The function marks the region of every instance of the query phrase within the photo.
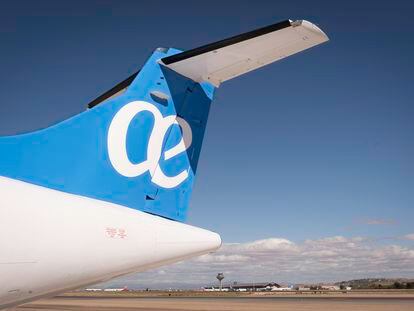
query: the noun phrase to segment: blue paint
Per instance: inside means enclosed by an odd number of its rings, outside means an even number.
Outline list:
[[[198,84],[158,64],[158,59],[181,52],[172,48],[167,51],[156,50],[151,56],[126,92],[119,96],[71,118],[48,128],[27,134],[0,138],[0,175],[42,186],[70,193],[115,203],[183,222],[186,218],[189,201],[193,186],[209,111],[215,88],[207,83]],[[164,117],[170,115],[177,115],[186,120],[192,129],[193,141],[191,146],[184,152],[168,160],[161,157],[159,164],[166,176],[174,176],[187,168],[190,176],[177,187],[170,189],[163,188],[151,182],[151,176],[148,172],[136,177],[126,177],[116,172],[109,159],[107,144],[108,129],[114,116],[124,105],[137,100],[147,101],[157,107]],[[127,141],[127,153],[131,162],[137,163],[145,161],[149,137],[154,125],[152,113],[142,112],[135,117],[128,128]],[[167,132],[164,139],[163,150],[167,150],[176,145],[181,139],[181,128],[174,124]],[[154,91],[159,91],[169,96],[168,102],[162,101],[149,94]]]

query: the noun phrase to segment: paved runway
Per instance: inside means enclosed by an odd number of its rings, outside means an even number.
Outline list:
[[[42,300],[22,306],[11,310],[20,311],[55,311],[62,310],[83,311],[87,310],[106,311],[118,310],[123,311],[141,311],[145,310],[154,311],[168,311],[183,310],[187,311],[218,310],[228,311],[232,310],[245,311],[268,311],[272,310],[287,311],[317,311],[321,310],[348,311],[400,311],[414,310],[414,297],[347,297],[343,298],[337,297],[253,297],[192,297],[167,297],[163,298],[143,297],[130,298],[124,297],[57,297],[52,299]]]

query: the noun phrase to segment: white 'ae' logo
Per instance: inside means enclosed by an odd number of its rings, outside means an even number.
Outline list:
[[[108,135],[108,151],[110,160],[114,168],[122,175],[128,177],[136,177],[148,171],[151,175],[153,183],[165,188],[172,188],[178,185],[188,178],[188,169],[181,172],[175,176],[166,176],[158,164],[162,154],[162,147],[165,135],[170,127],[175,124],[180,126],[182,130],[182,138],[178,144],[164,152],[164,159],[167,160],[185,151],[192,144],[192,133],[191,128],[187,122],[183,119],[174,115],[163,117],[160,111],[153,105],[144,101],[134,101],[122,107],[115,115],[110,125]],[[145,161],[135,164],[130,161],[128,157],[126,144],[128,129],[131,122],[136,115],[145,111],[152,113],[154,119],[154,123],[147,147],[147,158]]]

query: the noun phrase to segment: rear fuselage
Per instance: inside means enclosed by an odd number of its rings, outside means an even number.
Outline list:
[[[120,275],[144,270],[216,250],[221,244],[220,236],[212,232],[118,205],[45,188],[7,178],[0,177],[0,217],[2,224],[0,228],[0,244],[2,248],[0,254],[0,308],[14,305],[40,297],[107,280]]]

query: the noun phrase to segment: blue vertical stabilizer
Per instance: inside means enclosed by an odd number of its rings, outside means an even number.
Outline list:
[[[172,219],[182,221],[186,218],[189,199],[192,189],[214,89],[210,83],[197,83],[159,64],[159,59],[181,52],[173,49],[157,49],[125,91],[76,116],[43,130],[21,135],[0,138],[0,175],[70,193],[115,203]]]
[[[186,217],[189,200],[193,186],[210,107],[215,88],[224,82],[261,67],[328,41],[326,34],[314,24],[304,20],[286,20],[281,22],[183,52],[173,49],[156,49],[139,73],[132,76],[88,105],[91,109],[72,118],[46,129],[23,135],[0,138],[0,175],[66,192],[111,202],[183,222]]]

